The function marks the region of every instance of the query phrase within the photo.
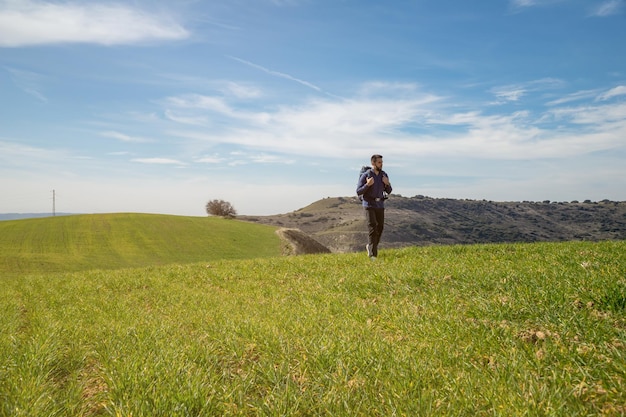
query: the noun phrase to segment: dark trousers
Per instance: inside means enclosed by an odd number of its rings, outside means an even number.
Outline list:
[[[368,232],[369,230],[368,241],[369,245],[371,245],[372,251],[373,256],[378,256],[378,246],[383,231],[384,225],[384,208],[365,208],[366,219],[368,224]]]

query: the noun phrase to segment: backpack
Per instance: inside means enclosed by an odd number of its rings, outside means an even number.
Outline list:
[[[365,166],[366,165],[362,166],[360,170],[358,179],[360,180],[360,177],[365,173],[371,171],[371,167]],[[383,192],[383,199],[385,199],[385,200],[389,198],[389,194],[387,192]],[[365,194],[365,193],[362,195],[358,195],[358,199],[361,201],[363,201],[363,197]]]
[[[360,180],[361,176],[365,173],[371,170],[371,167],[365,166],[366,165],[362,166],[360,170],[358,179]],[[358,195],[359,200],[362,201],[363,201],[363,195]]]

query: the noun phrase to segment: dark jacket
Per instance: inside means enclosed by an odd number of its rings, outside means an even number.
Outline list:
[[[388,177],[385,171],[381,171],[377,176],[372,169],[370,169],[361,175],[358,181],[356,191],[357,195],[363,196],[363,207],[370,208],[384,208],[384,192],[388,194],[392,192],[392,187],[384,184],[382,180],[384,176]],[[374,182],[369,188],[366,184],[368,177],[374,177]]]

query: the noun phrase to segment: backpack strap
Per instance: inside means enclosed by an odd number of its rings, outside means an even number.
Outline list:
[[[367,188],[363,194],[362,195],[362,199],[368,201],[368,202],[372,200],[371,199],[367,194],[371,192],[371,188]],[[366,179],[367,179],[373,176],[373,172],[372,168],[370,168],[363,173],[366,175]]]

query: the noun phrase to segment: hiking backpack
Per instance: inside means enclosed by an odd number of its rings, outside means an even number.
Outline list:
[[[360,180],[361,176],[365,173],[371,170],[371,167],[365,166],[366,165],[362,166],[360,170],[358,179]],[[363,201],[363,195],[358,195],[359,200],[362,201]]]
[[[371,167],[366,166],[362,166],[360,170],[358,179],[360,180],[361,176],[365,173],[371,171]],[[387,192],[383,192],[383,199],[385,199],[385,200],[389,198],[389,194]],[[363,197],[365,194],[365,193],[361,195],[358,195],[358,199],[361,201],[363,201]],[[383,170],[383,173],[386,177],[386,175]]]

